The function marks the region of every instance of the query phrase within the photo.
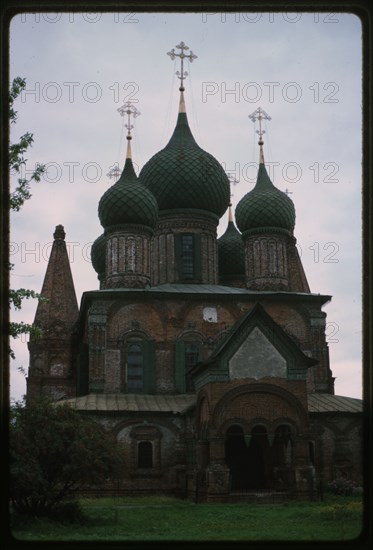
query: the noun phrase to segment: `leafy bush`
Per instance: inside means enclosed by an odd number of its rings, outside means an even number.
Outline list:
[[[343,496],[350,496],[353,494],[353,490],[356,486],[356,483],[352,480],[347,479],[343,478],[337,478],[331,482],[327,485],[327,489],[331,492],[336,495]]]
[[[87,519],[79,502],[75,501],[68,501],[66,502],[61,502],[52,509],[50,516],[51,519],[58,521],[62,523],[76,523],[83,524],[87,522]]]
[[[108,479],[115,480],[123,466],[123,456],[119,449],[115,438],[109,434],[93,420],[83,417],[65,404],[55,404],[42,400],[25,405],[19,402],[11,411],[10,436],[10,496],[13,507],[16,512],[33,516],[52,516],[62,501],[70,500],[78,491],[90,485],[99,486]],[[66,516],[77,514],[77,506],[69,504],[65,508],[61,508],[59,513]]]

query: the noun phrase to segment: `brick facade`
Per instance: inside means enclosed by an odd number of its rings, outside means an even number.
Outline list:
[[[95,244],[95,258],[101,290],[85,292],[78,312],[62,226],[58,226],[42,291],[49,301],[39,304],[34,322],[43,328],[43,336],[29,340],[30,362],[27,393],[29,399],[46,394],[55,400],[63,400],[114,432],[126,458],[126,467],[122,477],[115,485],[108,483],[108,491],[127,494],[166,493],[211,502],[240,500],[243,494],[266,492],[277,498],[314,499],[320,494],[320,488],[337,476],[348,476],[361,484],[361,401],[335,396],[325,332],[326,314],[322,309],[331,297],[310,292],[292,232],[296,216],[291,201],[275,188],[266,174],[262,153],[258,181],[267,192],[253,191],[254,209],[247,194],[240,210],[243,236],[232,226],[218,257],[217,224],[229,201],[229,182],[216,160],[197,146],[188,127],[186,115],[182,109],[173,138],[160,156],[147,163],[144,176],[136,184],[135,215],[144,216],[138,196],[146,196],[148,227],[134,221],[133,212],[126,213],[126,172],[121,173],[122,183],[106,193],[100,209],[105,231]],[[244,254],[241,273],[239,260],[225,275],[218,266],[229,266],[228,238],[235,242],[236,261]],[[158,194],[159,213],[154,211],[156,203],[145,183]],[[172,208],[175,180],[179,186],[176,208]],[[271,210],[260,211],[262,196]],[[188,188],[188,159],[193,165]],[[276,207],[277,198],[283,206],[285,214]],[[208,172],[199,168],[207,162]]]

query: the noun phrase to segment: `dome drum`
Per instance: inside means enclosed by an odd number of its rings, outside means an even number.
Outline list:
[[[288,290],[289,284],[288,249],[290,237],[283,233],[273,233],[263,233],[244,237],[246,270],[246,285],[249,289],[256,290],[275,290],[284,291]]]
[[[148,227],[141,231],[137,225],[134,232],[129,228],[125,231],[121,230],[115,231],[114,228],[107,234],[106,255],[106,275],[104,284],[104,288],[143,288],[150,284],[150,236]]]

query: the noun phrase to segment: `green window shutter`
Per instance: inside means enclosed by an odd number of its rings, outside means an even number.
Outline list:
[[[144,393],[150,394],[155,391],[155,349],[153,341],[147,341],[145,340],[141,342],[141,346],[143,351],[143,366],[144,370],[143,374],[144,378]]]
[[[177,341],[175,351],[175,384],[177,392],[181,393],[185,393],[186,390],[185,385],[185,343],[182,341]]]

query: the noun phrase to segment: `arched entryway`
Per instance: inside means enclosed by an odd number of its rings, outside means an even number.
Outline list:
[[[230,470],[231,478],[231,490],[248,490],[263,489],[271,486],[273,467],[267,431],[265,426],[259,425],[254,427],[249,436],[245,436],[242,426],[234,425],[229,428],[226,433],[225,454],[226,463]]]

